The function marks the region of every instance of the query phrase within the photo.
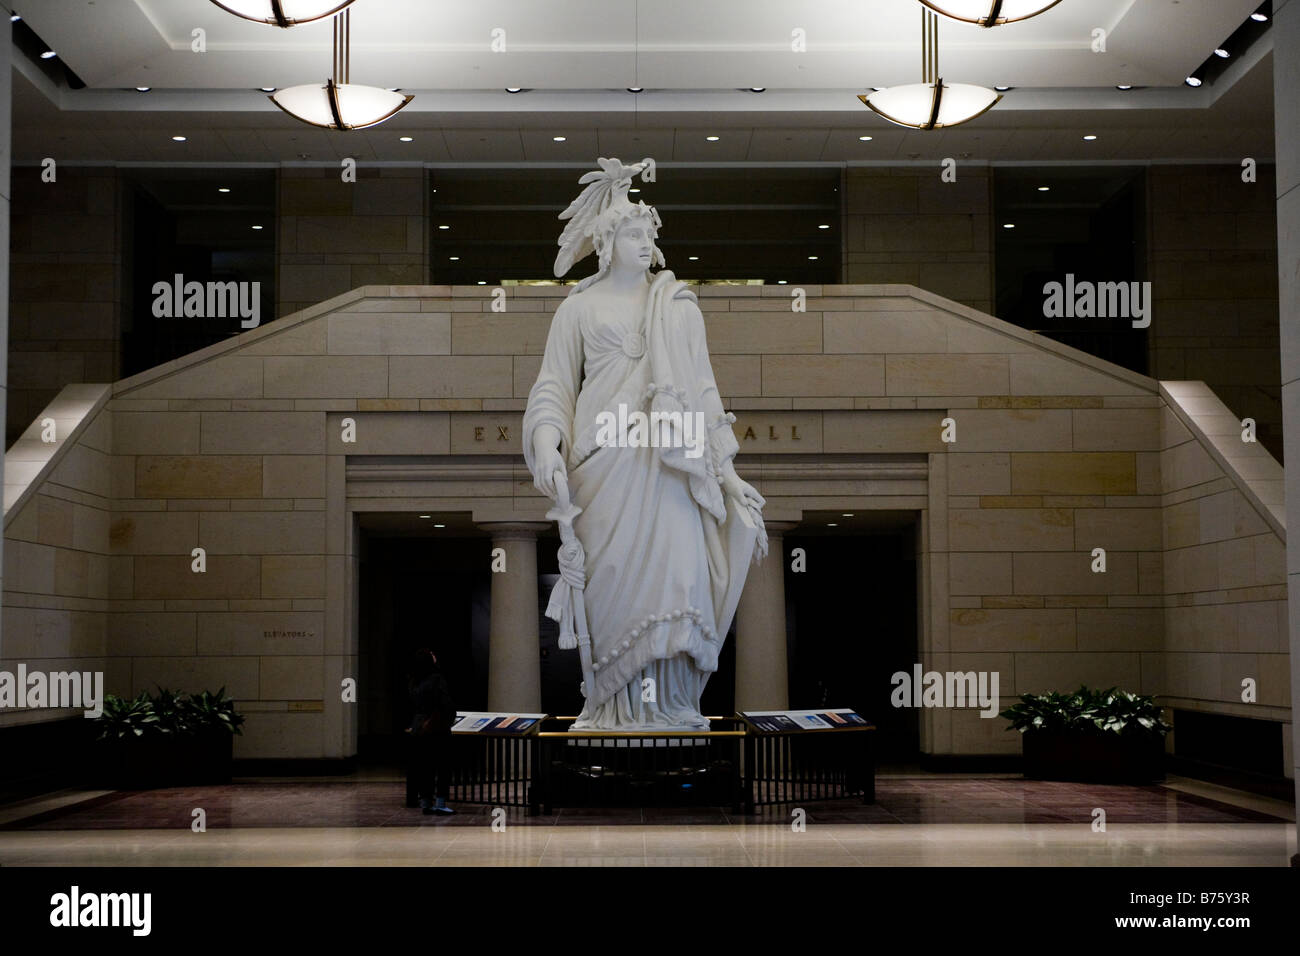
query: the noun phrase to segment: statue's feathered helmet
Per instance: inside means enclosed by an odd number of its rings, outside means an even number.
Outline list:
[[[587,186],[557,218],[569,220],[558,240],[560,248],[554,267],[556,277],[563,277],[576,262],[594,251],[599,257],[599,276],[608,272],[615,232],[625,219],[643,217],[649,221],[652,241],[652,265],[666,265],[662,252],[653,242],[662,224],[656,210],[642,201],[634,205],[628,198],[628,191],[635,176],[639,173],[644,182],[653,182],[655,178],[655,161],[649,158],[629,166],[614,158],[599,158],[600,169],[585,174],[577,181]]]

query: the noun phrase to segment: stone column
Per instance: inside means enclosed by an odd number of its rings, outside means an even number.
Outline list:
[[[1279,290],[1283,421],[1286,468],[1286,505],[1288,530],[1300,529],[1300,0],[1274,0],[1273,52],[1276,175],[1279,269]],[[1300,712],[1300,534],[1288,534],[1287,552],[1292,724],[1286,729],[1291,743],[1289,759],[1296,777],[1296,801],[1300,809],[1300,761],[1296,756],[1294,733],[1295,719]],[[1300,865],[1300,854],[1292,858],[1293,866]]]
[[[783,547],[783,535],[797,526],[796,521],[766,521],[770,552],[758,565],[750,565],[747,579],[738,605],[736,627],[736,649],[735,704],[737,710],[779,710],[788,708],[788,666],[784,580],[785,558]]]
[[[504,550],[505,571],[493,572],[490,601],[488,710],[493,711],[540,713],[539,595],[536,549],[538,534],[551,526],[541,522],[486,522],[478,526],[492,535],[492,548]]]

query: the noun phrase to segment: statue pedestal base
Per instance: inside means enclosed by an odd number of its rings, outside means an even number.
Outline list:
[[[721,729],[676,731],[666,730],[617,732],[572,730],[539,733],[539,764],[533,779],[532,803],[550,813],[553,807],[697,806],[730,808],[739,813],[742,802],[740,790],[740,756],[744,732],[733,720],[714,720],[710,726]]]

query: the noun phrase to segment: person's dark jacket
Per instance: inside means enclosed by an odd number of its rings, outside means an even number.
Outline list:
[[[451,697],[447,683],[440,671],[434,671],[412,687],[410,693],[414,715],[411,727],[412,733],[418,735],[431,734],[435,736],[447,736],[456,720],[456,707]]]

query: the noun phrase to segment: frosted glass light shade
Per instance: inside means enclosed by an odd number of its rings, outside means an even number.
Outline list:
[[[1057,4],[1061,0],[920,0],[921,3],[935,11],[951,18],[987,27],[991,27],[1026,19],[1039,15]]]
[[[348,84],[336,85],[331,80],[321,85],[312,84],[293,87],[278,91],[269,97],[280,109],[302,121],[318,127],[345,130],[371,127],[386,121],[406,106],[415,97],[374,87]]]
[[[859,99],[872,110],[891,122],[904,127],[928,130],[960,125],[982,115],[999,102],[1002,96],[993,90],[968,84],[944,84],[941,78],[937,84],[911,84],[878,90],[870,94],[859,95]]]
[[[354,0],[211,0],[214,4],[239,17],[283,27],[290,27],[294,24],[318,20],[335,14],[351,4]]]

